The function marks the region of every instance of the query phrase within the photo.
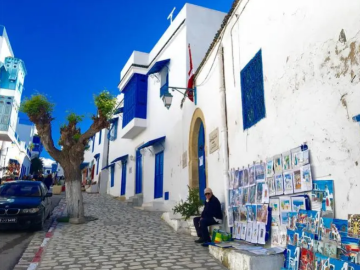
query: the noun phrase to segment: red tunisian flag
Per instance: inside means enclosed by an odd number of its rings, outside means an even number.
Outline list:
[[[190,44],[188,44],[189,54],[190,70],[189,68],[188,76],[189,76],[187,88],[192,89],[193,89],[194,85],[194,78],[193,67],[191,51]],[[187,95],[189,99],[193,102],[194,100],[194,95],[193,90],[187,90]]]

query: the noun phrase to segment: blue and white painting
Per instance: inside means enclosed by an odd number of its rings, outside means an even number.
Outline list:
[[[257,210],[256,205],[246,205],[247,211],[247,220],[248,222],[252,222],[256,221],[256,216]]]
[[[325,217],[321,217],[320,219],[319,232],[319,238],[322,240],[333,240],[339,242],[341,242],[341,237],[343,236],[347,236],[348,226],[347,220],[338,219],[334,219]]]
[[[312,209],[318,211],[322,210],[322,216],[324,217],[328,217],[333,218],[334,216],[334,185],[333,180],[314,180],[313,182],[312,201]]]
[[[291,197],[292,209],[292,211],[298,212],[298,211],[302,209],[302,210],[306,210],[305,198],[303,197]]]
[[[348,270],[348,263],[344,261],[332,258],[330,258],[330,260],[329,269],[336,270]]]
[[[295,246],[289,245],[287,246],[286,263],[286,268],[289,269],[294,270],[298,270],[299,268],[299,262],[300,252],[300,248]]]

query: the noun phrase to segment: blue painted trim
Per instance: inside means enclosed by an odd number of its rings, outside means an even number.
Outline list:
[[[113,115],[117,115],[118,114],[123,113],[123,111],[124,107],[119,107],[121,108],[117,108],[114,112]]]
[[[160,72],[163,68],[169,64],[170,60],[171,59],[167,59],[165,60],[157,61],[151,68],[148,72],[147,75],[149,75]]]
[[[165,136],[149,141],[138,148],[137,150],[140,150],[147,147],[154,145],[158,143],[161,143],[165,141],[166,137],[167,136]]]
[[[118,161],[122,161],[122,162],[127,160],[128,159],[128,155],[124,155],[122,156],[121,156],[113,160],[111,163],[114,163]]]
[[[194,104],[197,105],[197,89],[198,88],[194,87],[194,92],[193,90],[194,94]]]
[[[164,195],[164,200],[169,200],[169,192],[165,192]]]
[[[95,155],[94,156],[95,159],[99,159],[100,155],[100,153],[99,153]]]
[[[80,170],[82,170],[87,167],[88,167],[89,163],[88,162],[84,162],[80,164]]]
[[[116,167],[112,166],[110,168],[110,176],[111,180],[110,178],[110,183],[111,187],[114,187],[114,178],[115,168]]]
[[[125,162],[123,163],[122,164],[122,171],[121,182],[121,186],[120,195],[123,196],[126,194],[126,162]]]
[[[154,193],[154,199],[163,197],[163,178],[164,156],[164,152],[162,151],[155,155],[155,174]]]
[[[105,170],[111,167],[114,167],[115,163],[111,164],[110,164],[102,168],[102,170]]]
[[[358,115],[353,117],[353,121],[358,122],[360,122],[360,114]]]
[[[102,130],[100,130],[99,133],[99,139],[98,144],[100,145],[101,144],[102,134]]]
[[[142,155],[139,149],[138,151],[137,149],[136,154],[136,179],[135,194],[141,194],[142,192]]]
[[[116,117],[111,119],[108,121],[112,124],[116,123],[117,121],[118,123],[118,118],[120,117]]]
[[[96,135],[95,134],[92,138],[92,152],[94,152],[94,148],[95,138]]]

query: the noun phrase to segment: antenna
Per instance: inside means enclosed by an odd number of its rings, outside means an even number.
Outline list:
[[[167,20],[170,20],[170,24],[172,24],[173,20],[173,14],[176,8],[175,6],[167,18]]]

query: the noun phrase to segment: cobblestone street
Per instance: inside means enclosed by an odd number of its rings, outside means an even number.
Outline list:
[[[84,194],[86,214],[100,219],[83,225],[59,224],[51,241],[46,249],[41,263],[38,269],[44,270],[67,269],[89,269],[160,269],[226,269],[211,257],[207,249],[195,244],[193,237],[176,233],[161,220],[161,214],[156,212],[146,212],[129,207],[124,203],[107,196]]]

